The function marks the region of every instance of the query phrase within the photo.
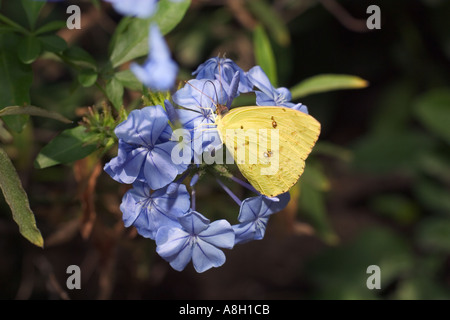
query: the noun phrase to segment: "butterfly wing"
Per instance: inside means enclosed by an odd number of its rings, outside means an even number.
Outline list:
[[[217,121],[217,127],[222,140],[233,157],[239,169],[243,175],[260,193],[270,197],[276,196],[289,190],[298,180],[304,171],[305,161],[316,142],[320,133],[320,123],[310,115],[289,108],[272,106],[253,106],[249,107],[241,107],[233,109]]]

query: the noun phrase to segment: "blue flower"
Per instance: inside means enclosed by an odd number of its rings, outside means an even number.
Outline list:
[[[260,240],[264,237],[265,231],[269,216],[284,209],[290,200],[290,196],[289,191],[280,195],[276,198],[269,198],[262,195],[245,199],[241,205],[238,219],[241,224],[233,225],[233,229],[236,237],[235,244],[247,242],[253,240]]]
[[[225,220],[218,220],[211,223],[207,218],[195,211],[191,211],[178,219],[180,224],[178,227],[163,226],[159,229],[156,235],[157,253],[168,262],[175,270],[180,271],[184,269],[188,263],[192,260],[195,270],[200,273],[205,271],[213,267],[218,267],[224,264],[226,259],[224,253],[218,248],[224,248],[231,249],[234,245],[235,236],[231,225]]]
[[[185,109],[176,109],[179,120],[183,127],[191,131],[192,147],[195,155],[201,155],[204,150],[210,146],[215,148],[222,145],[215,123],[216,115],[216,106],[219,104],[223,105],[227,102],[226,94],[218,80],[190,80],[187,84],[173,95],[173,101],[178,105]]]
[[[123,214],[123,219],[125,227],[133,225],[142,236],[154,239],[158,230],[162,226],[175,226],[179,225],[177,218],[188,212],[190,207],[190,197],[185,185],[178,184],[176,190],[171,190],[170,194],[167,186],[161,189],[156,190],[152,192],[147,184],[143,182],[135,182],[132,189],[128,190],[123,197],[120,207]]]
[[[300,103],[296,104],[290,102],[292,98],[290,91],[286,88],[282,87],[278,88],[274,88],[271,83],[269,79],[260,66],[255,66],[248,71],[247,75],[250,82],[261,91],[255,91],[256,97],[256,104],[260,106],[282,106],[290,108],[306,113],[308,113],[307,107]]]
[[[187,169],[187,164],[183,164],[175,165],[171,160],[171,152],[178,142],[170,141],[172,130],[168,122],[168,116],[162,107],[158,105],[131,111],[127,119],[116,127],[115,133],[119,140],[119,146],[118,155],[105,165],[104,170],[115,180],[121,183],[131,184],[137,180],[147,182],[152,190],[160,189],[173,181],[177,175],[183,172]]]
[[[149,55],[143,66],[133,63],[130,65],[130,69],[135,75],[144,85],[153,90],[166,91],[172,88],[175,82],[178,70],[177,64],[172,60],[170,51],[157,25],[154,24],[150,26],[149,39]]]
[[[216,79],[222,82],[224,82],[230,85],[234,76],[236,72],[239,72],[239,84],[238,91],[242,93],[251,92],[252,90],[252,86],[248,79],[246,74],[235,62],[230,59],[216,57],[208,59],[206,62],[204,62],[191,74],[196,75],[196,79],[207,79],[214,80]]]

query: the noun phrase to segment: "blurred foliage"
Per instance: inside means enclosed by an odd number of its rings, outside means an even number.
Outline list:
[[[0,298],[62,298],[61,288],[52,283],[56,278],[63,286],[68,264],[79,264],[83,272],[82,291],[68,293],[73,298],[251,298],[374,299],[450,299],[450,22],[450,2],[445,0],[389,1],[274,0],[184,1],[175,8],[162,3],[159,23],[180,66],[180,80],[187,80],[198,65],[210,57],[224,54],[246,70],[259,63],[277,85],[291,88],[294,100],[306,104],[311,114],[322,123],[322,134],[307,164],[301,180],[292,190],[293,201],[288,208],[271,219],[266,238],[258,243],[239,246],[227,253],[227,263],[221,268],[199,275],[189,271],[177,274],[156,255],[152,242],[137,236],[133,229],[124,230],[119,205],[124,189],[101,172],[101,165],[116,153],[111,129],[125,116],[125,112],[138,106],[142,98],[142,87],[128,69],[128,60],[143,59],[148,49],[146,38],[150,21],[121,18],[102,2],[81,1],[83,29],[70,31],[65,28],[65,4],[22,1],[0,1],[0,108],[29,105],[40,106],[43,117],[25,114],[0,116],[0,142],[14,165],[23,185],[45,241],[44,253],[19,239],[6,202],[0,200]],[[203,177],[197,191],[197,204],[202,212],[210,212],[212,218],[225,217],[236,220],[237,209],[209,177]],[[365,30],[366,8],[373,4],[381,6],[382,30]],[[377,264],[381,269],[381,290],[368,290],[366,268]],[[47,116],[56,113],[73,121],[71,126]],[[331,9],[326,3],[338,3],[351,18]],[[246,196],[245,190],[229,185],[239,196]],[[245,103],[252,100],[243,95],[238,102]]]

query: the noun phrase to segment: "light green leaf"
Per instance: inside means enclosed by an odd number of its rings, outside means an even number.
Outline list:
[[[26,64],[29,64],[35,61],[39,56],[41,52],[41,43],[37,37],[33,36],[27,36],[22,38],[19,42],[18,47],[18,56],[21,61]]]
[[[121,108],[123,104],[123,100],[124,88],[122,84],[117,78],[113,77],[107,82],[105,90],[107,96],[110,101],[117,110]]]
[[[124,18],[119,24],[116,30],[116,33],[113,37],[113,41],[110,43],[113,45],[110,57],[110,60],[113,68],[114,68],[124,63],[139,57],[147,55],[149,48],[148,40],[150,20],[146,19],[138,19]]]
[[[449,142],[450,142],[450,89],[436,89],[426,93],[419,97],[414,106],[414,110],[417,118],[427,129]]]
[[[43,239],[41,234],[37,227],[33,212],[31,211],[27,195],[23,188],[18,175],[11,161],[5,151],[0,147],[0,187],[3,193],[5,199],[11,209],[13,218],[19,227],[20,233],[28,240],[36,246],[43,247]]]
[[[78,74],[78,80],[83,87],[89,87],[95,84],[97,80],[98,76],[98,74],[94,71],[88,70],[84,70]]]
[[[274,87],[278,86],[277,85],[277,71],[275,58],[270,41],[264,29],[260,24],[255,29],[253,35],[254,47],[256,64],[260,66],[266,74]]]
[[[60,164],[67,164],[83,158],[97,150],[97,145],[92,143],[92,135],[87,132],[85,127],[79,126],[74,128],[65,130],[42,149],[35,160],[35,167],[41,169]]]
[[[59,30],[66,27],[67,23],[66,25],[67,22],[62,20],[54,20],[38,28],[34,33],[35,35],[39,35],[50,32],[54,31]]]
[[[178,2],[174,2],[170,0],[161,0],[158,4],[158,9],[155,15],[153,16],[154,22],[156,22],[159,27],[162,34],[165,35],[175,28],[181,21],[186,13],[191,4],[191,0],[183,0]]]
[[[61,115],[61,114],[33,106],[10,106],[0,110],[0,117],[11,115],[27,115],[44,117],[49,118],[60,121],[64,123],[71,123],[72,121]]]
[[[350,89],[359,89],[364,88],[368,86],[368,82],[360,77],[350,75],[338,74],[321,74],[304,80],[290,89],[292,96],[292,100],[294,100],[313,94],[331,91],[335,90]]]
[[[131,71],[132,70],[124,70],[116,73],[114,77],[125,87],[129,88],[133,90],[141,90],[143,85],[142,84]]]

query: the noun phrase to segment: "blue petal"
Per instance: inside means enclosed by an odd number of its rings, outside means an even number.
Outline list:
[[[124,164],[115,171],[115,176],[113,177],[116,181],[127,184],[131,184],[137,179],[142,168],[148,153],[148,150],[145,148],[138,148],[132,150],[129,154]]]
[[[162,133],[170,129],[168,122],[168,117],[166,112],[161,106],[157,105],[158,106],[150,106],[131,111],[127,119],[117,126],[114,131],[117,137],[128,143],[142,146],[151,147],[156,143]]]
[[[121,205],[120,204],[120,209],[123,214],[122,218],[124,222],[124,226],[127,227],[131,226],[135,221],[139,215],[142,209],[142,205],[141,200],[146,197],[146,195],[143,188],[136,187],[131,189],[124,194]]]
[[[199,66],[196,71],[193,72],[197,79],[207,79],[211,80],[218,79],[221,83],[225,83],[229,85],[232,83],[233,76],[238,72],[239,74],[239,78],[238,91],[242,93],[252,91],[252,85],[248,79],[246,74],[235,62],[230,59],[227,59],[216,57],[209,59]]]
[[[170,101],[166,99],[164,102],[165,109],[167,113],[168,117],[170,121],[170,122],[175,123],[178,119],[176,111],[174,107]]]
[[[277,105],[273,97],[274,96],[270,96],[265,93],[260,91],[256,91],[255,93],[256,97],[256,105],[261,106],[275,106]]]
[[[172,60],[170,51],[157,25],[154,24],[150,26],[150,39],[149,43],[150,49],[148,58],[142,67],[134,63],[130,65],[130,69],[143,84],[152,89],[163,91],[171,89],[175,82],[178,70],[177,64]]]
[[[252,221],[250,222],[246,222],[234,225],[232,227],[235,234],[235,244],[243,243],[251,241],[255,239],[256,229],[256,224]]]
[[[221,250],[210,244],[204,241],[199,239],[196,244],[193,248],[192,255],[192,260],[194,267],[197,272],[201,273],[213,267],[218,267],[224,264],[226,259],[225,254]]]
[[[179,217],[183,215],[189,211],[190,205],[190,198],[189,194],[185,185],[180,184],[176,193],[168,193],[168,187],[161,189],[155,191],[152,195],[154,202],[155,207],[161,212],[168,214],[173,217]]]
[[[203,215],[196,211],[191,210],[191,211],[186,214],[178,219],[181,225],[189,234],[193,235],[197,235],[201,232],[208,228],[209,224],[210,224],[210,220],[203,216]]]
[[[307,106],[304,105],[300,103],[298,103],[291,107],[291,108],[307,114],[309,113],[308,110]]]
[[[177,258],[181,252],[187,249],[190,250],[190,246],[189,241],[191,236],[183,230],[179,228],[173,227],[164,227],[159,228],[156,234],[155,241],[157,246],[156,250],[159,255],[164,259],[170,262]],[[186,265],[189,262],[190,258],[186,261]]]
[[[153,90],[160,91],[166,91],[171,89],[175,83],[178,70],[178,66],[172,60],[169,59],[161,61],[147,60],[142,67],[135,63],[130,64],[130,69],[135,75],[138,79],[141,82],[147,87]]]
[[[249,70],[247,74],[247,76],[250,82],[256,87],[264,93],[270,98],[274,101],[274,89],[269,79],[260,66],[255,66]]]
[[[263,196],[259,196],[248,198],[243,201],[242,202],[238,219],[241,222],[247,222],[254,221],[258,218],[263,217],[267,217],[272,214],[280,211],[285,208],[288,203],[290,199],[290,194],[287,192],[277,196],[278,202],[272,201],[268,198]]]
[[[185,86],[177,91],[173,96],[173,101],[178,105],[191,110],[197,111],[205,115],[215,112],[217,104],[225,104],[227,100],[227,96],[225,91],[222,87],[220,82],[216,80],[195,80],[195,79],[187,82]]]
[[[193,247],[190,245],[186,245],[178,254],[177,256],[173,257],[173,258],[170,262],[170,266],[171,264],[172,268],[178,271],[182,271],[191,260],[192,259],[193,251]]]
[[[145,18],[149,17],[154,14],[156,7],[156,0],[104,0],[111,3],[116,11],[121,14],[129,16],[135,16],[141,18]]]
[[[235,239],[235,235],[231,226],[228,221],[224,220],[218,220],[211,223],[208,228],[200,233],[198,237],[204,241],[208,243],[217,247],[225,248],[229,249],[233,248]]]
[[[203,120],[208,119],[201,113],[196,111],[180,109],[176,110],[180,123],[184,126],[182,127],[189,129],[193,129],[199,126],[199,125]]]
[[[267,223],[269,219],[268,217],[263,217],[265,218],[259,218],[255,223],[255,231],[254,240],[259,240],[263,239],[265,232],[267,224]]]
[[[165,143],[157,145],[155,147],[152,151],[148,153],[145,163],[144,171],[144,175],[151,189],[155,190],[163,187],[174,181],[174,180],[178,174],[178,169],[176,165],[172,163],[171,156],[171,151],[176,144],[176,142],[169,141]]]

